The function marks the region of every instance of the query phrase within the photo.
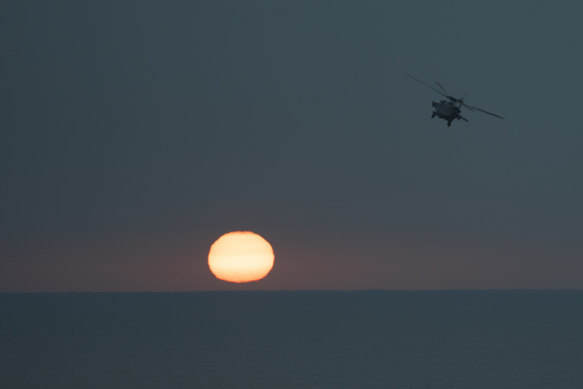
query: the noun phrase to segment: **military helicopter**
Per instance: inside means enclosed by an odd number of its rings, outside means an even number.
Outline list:
[[[473,106],[466,104],[462,98],[456,98],[448,94],[447,92],[439,82],[435,82],[440,90],[409,74],[406,74],[406,76],[433,90],[448,99],[437,102],[432,102],[432,106],[434,109],[431,118],[438,117],[447,121],[447,127],[451,126],[451,122],[456,119],[461,119],[467,122],[468,120],[460,114],[462,106],[471,111],[479,111],[498,118],[503,119],[503,117],[501,116]]]

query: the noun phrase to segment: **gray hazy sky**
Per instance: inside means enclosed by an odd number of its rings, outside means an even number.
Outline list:
[[[265,1],[152,2],[12,1],[0,5],[0,124],[1,132],[0,291],[61,290],[203,290],[232,288],[212,277],[205,264],[209,245],[224,232],[241,229],[259,232],[275,246],[276,266],[268,278],[246,288],[273,289],[322,288],[583,288],[582,121],[583,56],[580,45],[582,5],[578,2],[509,2]],[[504,121],[480,113],[464,112],[471,122],[456,122],[448,129],[443,121],[430,119],[431,103],[440,96],[403,76],[406,71],[430,82],[438,80],[454,95],[466,94],[467,103],[504,115]]]

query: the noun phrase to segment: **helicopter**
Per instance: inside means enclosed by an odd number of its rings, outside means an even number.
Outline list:
[[[432,106],[434,109],[431,118],[438,117],[447,121],[447,127],[451,126],[452,121],[461,119],[467,122],[469,120],[460,115],[462,106],[471,111],[479,111],[503,120],[503,117],[488,111],[466,104],[462,98],[456,98],[450,95],[440,83],[436,81],[435,83],[440,90],[409,74],[406,74],[406,76],[433,90],[446,98],[441,100],[438,102],[432,102]]]

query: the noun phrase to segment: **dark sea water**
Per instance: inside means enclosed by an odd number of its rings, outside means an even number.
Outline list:
[[[102,294],[42,294],[0,295],[0,388],[390,388],[583,388],[583,291],[512,291],[408,292],[372,291],[368,292],[238,292]]]

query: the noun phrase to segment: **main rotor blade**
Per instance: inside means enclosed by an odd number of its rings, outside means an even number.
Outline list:
[[[409,74],[407,74],[405,75],[412,79],[433,90],[441,95],[445,97],[449,97],[448,96],[432,86],[417,78]]]
[[[465,104],[464,103],[466,96],[466,92],[464,92],[464,93],[460,99],[459,98],[460,103],[464,106],[469,110],[472,111],[474,111],[473,107],[471,107]]]
[[[448,93],[445,89],[439,82],[435,81],[436,84],[443,92],[444,93],[447,95],[448,95]]]
[[[474,108],[470,106],[469,106],[462,101],[465,99],[461,98],[460,97],[459,101],[461,104],[462,105],[469,110],[473,112],[474,110]]]
[[[505,119],[501,116],[488,111],[472,106],[470,106],[464,103],[462,103],[465,107],[471,110],[477,110],[479,111],[490,115],[501,119]]]

